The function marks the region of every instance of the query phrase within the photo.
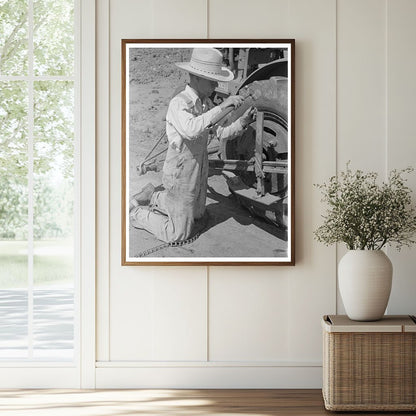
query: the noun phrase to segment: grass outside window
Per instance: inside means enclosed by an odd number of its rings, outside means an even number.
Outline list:
[[[73,248],[71,240],[45,240],[34,242],[34,286],[60,285],[73,284]],[[0,242],[0,268],[1,272],[0,289],[19,288],[27,287],[27,259],[28,245],[26,241],[4,240]]]

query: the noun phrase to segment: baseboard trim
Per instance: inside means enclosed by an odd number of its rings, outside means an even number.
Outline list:
[[[142,368],[165,367],[169,368],[172,367],[198,367],[202,368],[211,367],[233,367],[231,368],[240,367],[318,367],[322,368],[322,362],[304,362],[292,361],[294,362],[285,361],[279,362],[275,361],[269,362],[247,361],[171,361],[96,361],[96,368]]]
[[[212,389],[257,388],[261,389],[282,388],[286,389],[317,388],[322,388],[322,366],[255,366],[207,366],[201,367],[193,366],[155,366],[151,367],[142,362],[142,367],[96,367],[96,388],[167,388],[190,389]]]

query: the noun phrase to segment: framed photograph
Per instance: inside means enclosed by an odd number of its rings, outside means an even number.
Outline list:
[[[295,189],[295,40],[140,40],[122,39],[122,265],[294,265]]]

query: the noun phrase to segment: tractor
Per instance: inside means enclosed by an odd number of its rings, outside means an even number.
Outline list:
[[[234,72],[235,79],[227,83],[219,83],[216,92],[216,100],[220,100],[231,94],[240,94],[246,98],[243,104],[229,116],[230,123],[240,117],[248,107],[253,106],[257,109],[257,120],[251,124],[242,136],[221,142],[216,155],[210,157],[209,163],[212,170],[221,170],[226,178],[230,190],[236,197],[241,205],[245,206],[253,214],[261,217],[280,227],[287,227],[288,173],[288,66],[287,49],[257,48],[228,48],[221,50],[228,68]]]

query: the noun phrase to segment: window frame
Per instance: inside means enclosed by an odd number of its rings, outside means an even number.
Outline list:
[[[46,80],[70,80],[74,82],[75,98],[75,140],[74,163],[75,169],[74,210],[75,214],[74,251],[74,302],[75,308],[74,331],[74,356],[72,362],[58,361],[31,361],[27,359],[0,362],[0,388],[58,387],[63,388],[95,388],[95,382],[95,0],[74,0],[75,64],[73,76],[35,76],[33,72],[33,10],[33,0],[28,0],[29,17],[28,76],[0,76],[1,81],[17,81],[22,80],[28,82],[29,100],[28,118],[29,122],[28,133],[29,162],[28,187],[33,190],[33,100],[34,82]],[[28,263],[29,271],[28,305],[32,310],[32,315],[27,325],[33,327],[33,191],[29,191],[29,217],[31,221],[28,252],[31,258]]]

